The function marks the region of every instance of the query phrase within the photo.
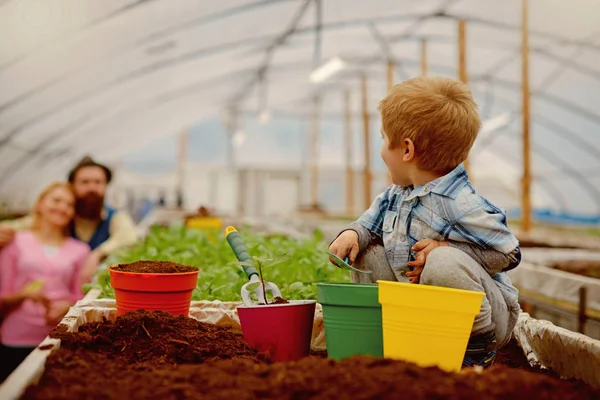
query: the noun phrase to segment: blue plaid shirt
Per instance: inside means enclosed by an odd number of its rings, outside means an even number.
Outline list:
[[[408,262],[415,259],[415,253],[410,250],[413,245],[426,238],[442,241],[466,242],[480,246],[485,249],[490,248],[507,255],[512,253],[516,259],[506,270],[514,268],[519,264],[521,255],[518,241],[508,228],[505,212],[477,194],[470,183],[464,166],[461,164],[448,174],[417,188],[408,187],[404,188],[392,185],[376,198],[372,205],[357,221],[361,225],[370,231],[382,237],[388,260],[394,269],[405,268]],[[506,282],[510,292],[517,294],[504,272],[491,276],[499,283]]]

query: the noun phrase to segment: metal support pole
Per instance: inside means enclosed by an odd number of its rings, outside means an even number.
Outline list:
[[[351,216],[354,211],[354,176],[352,166],[352,159],[353,161],[352,153],[353,141],[351,123],[351,112],[350,93],[347,89],[344,93],[344,118],[345,138],[345,142],[346,186],[346,213]]]
[[[427,39],[423,38],[422,40],[421,38],[421,75],[426,77],[428,68],[427,63]]]
[[[372,174],[371,170],[370,139],[370,117],[368,109],[367,80],[366,74],[363,74],[361,80],[362,106],[363,127],[364,143],[364,170],[363,174],[364,180],[364,200],[365,208],[369,207],[372,201],[371,190]]]
[[[530,112],[529,66],[528,20],[528,0],[522,0],[522,44],[521,48],[522,54],[522,97],[523,147],[523,166],[522,189],[522,215],[521,228],[524,233],[530,232],[532,227],[531,192],[531,167]]]
[[[460,20],[458,24],[458,33],[459,61],[459,78],[463,83],[468,84],[469,82],[467,69],[466,48],[466,20]],[[469,159],[467,158],[464,162],[465,167],[469,172]]]

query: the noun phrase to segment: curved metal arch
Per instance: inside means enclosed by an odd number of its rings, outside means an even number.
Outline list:
[[[247,94],[254,85],[259,82],[266,73],[276,50],[279,46],[283,45],[287,39],[289,37],[295,33],[299,24],[307,11],[309,6],[313,0],[305,0],[303,2],[296,12],[285,30],[280,34],[276,36],[272,42],[266,49],[264,59],[253,75],[249,80],[238,92],[234,93],[226,103],[229,103],[232,108],[236,108],[236,103],[238,104]],[[317,30],[321,31],[323,26],[315,26],[315,33]]]
[[[559,209],[563,211],[567,210],[568,206],[565,195],[559,190],[552,180],[548,179],[545,177],[541,177],[539,182],[534,182],[534,184],[539,184],[542,190],[544,190],[551,198],[556,199],[559,205]],[[308,114],[302,114],[280,111],[272,109],[271,113],[274,118],[284,118],[302,121],[307,118]],[[323,115],[323,117],[333,120],[338,121],[341,119],[341,115],[333,115],[329,114],[327,115]],[[513,153],[508,152],[504,155],[508,158],[512,158],[513,160],[520,161]],[[257,113],[253,111],[240,111],[243,113],[253,117]]]
[[[200,24],[216,20],[238,14],[266,7],[272,4],[281,2],[286,0],[261,0],[234,7],[207,15],[199,17],[175,27],[171,27],[152,33],[137,41],[137,44],[144,43],[164,37],[183,30],[195,27]],[[489,26],[503,30],[520,31],[520,26],[482,18],[469,16],[460,16],[442,11],[431,13],[413,15],[416,18],[431,17],[444,18],[463,19],[473,23]],[[530,35],[534,37],[538,37],[557,42],[559,44],[567,44],[580,45],[593,50],[600,51],[600,46],[594,45],[593,41],[589,40],[576,40],[570,39],[540,31],[530,30]],[[137,2],[120,8],[109,14],[78,29],[76,33],[84,31],[111,19],[121,14],[135,9],[139,6],[154,0],[138,0]],[[371,19],[372,21],[381,20],[393,20],[398,16],[388,16],[381,19]],[[28,52],[23,59],[29,56],[40,46],[36,46],[33,50]],[[58,42],[63,35],[55,38],[51,43]],[[8,65],[0,65],[0,72]],[[12,60],[11,64],[21,60]],[[67,33],[72,35],[72,31]],[[407,14],[402,14],[401,17]]]
[[[90,28],[126,12],[130,11],[145,3],[155,0],[139,0],[134,3],[126,5],[98,19],[93,21],[82,27],[77,28],[76,33]],[[64,38],[65,34],[59,34],[50,43],[46,42],[33,47],[30,51],[7,62],[0,65],[0,74],[6,69],[28,58],[33,52],[37,51],[40,47],[55,43]],[[72,35],[73,31],[65,33]]]
[[[566,133],[572,141],[571,143],[584,152],[600,160],[600,147],[592,142],[589,141],[574,131],[564,127],[539,113],[534,113],[532,121],[535,125],[539,125],[543,127],[556,135],[556,136],[561,137]],[[487,147],[498,137],[491,135],[479,142],[480,145]],[[513,122],[521,114],[519,109],[515,108],[512,112],[513,116],[507,125]],[[503,103],[513,105],[514,103],[502,97],[496,95],[495,98]]]
[[[19,169],[29,164],[39,160],[39,156],[47,145],[57,138],[75,131],[91,119],[92,116],[96,116],[98,112],[91,112],[76,120],[66,127],[58,130],[45,137],[41,142],[32,149],[30,149],[28,154],[14,161],[11,165],[7,166],[0,176],[0,188],[2,188],[6,181],[12,177]],[[219,85],[225,83],[234,77],[246,75],[249,71],[253,71],[253,68],[247,68],[226,75],[217,79],[212,78],[195,83],[183,89],[172,90],[165,93],[160,93],[151,100],[143,102],[143,104],[152,104],[156,107],[168,102],[190,95],[202,90],[206,90],[209,87]],[[285,67],[299,68],[304,66],[296,63],[289,63]],[[116,115],[109,119],[123,121],[123,115]],[[90,131],[84,131],[77,134],[80,135]],[[143,112],[147,113],[149,109],[144,109]],[[100,128],[94,127],[94,131]],[[127,115],[132,116],[128,111]],[[100,125],[104,126],[106,122]]]
[[[183,60],[193,58],[202,57],[212,53],[218,53],[228,49],[253,43],[255,39],[245,40],[216,46],[212,48],[203,49],[183,55],[176,61],[158,63],[157,68],[145,67],[139,71],[132,73],[127,76],[118,78],[113,81],[113,85],[107,85],[98,90],[93,90],[86,94],[77,96],[73,99],[67,101],[47,112],[32,119],[27,121],[11,131],[7,136],[0,140],[0,148],[17,135],[22,130],[28,126],[41,120],[60,109],[73,104],[91,96],[95,93],[101,92],[111,87],[115,84],[123,83],[129,79],[137,79],[136,75],[153,72],[158,69],[167,68],[177,64]],[[589,118],[593,118],[595,122],[600,123],[600,116],[591,113],[586,110],[571,103],[548,95],[537,93],[541,97],[562,107],[567,109],[572,112],[581,114]],[[517,84],[511,81],[494,79],[505,86],[514,88]],[[478,77],[472,77],[472,81],[479,79],[489,79],[489,75],[482,75]],[[304,32],[311,32],[315,27],[303,29]],[[340,22],[332,25],[340,26]],[[323,28],[328,28],[325,24]],[[270,34],[268,37],[273,38]],[[408,60],[404,62],[412,62]]]
[[[233,47],[252,45],[262,41],[271,41],[275,39],[274,35],[270,34],[250,37],[236,40],[229,42],[211,46],[191,52],[184,56],[192,56],[196,53],[201,56],[210,55],[228,50]],[[365,25],[372,21],[386,22],[387,21],[397,21],[422,18],[424,14],[416,14],[414,15],[406,14],[390,16],[373,19],[357,19],[332,23],[323,25],[323,30],[329,30],[344,29],[353,26],[358,26]],[[21,95],[7,103],[0,105],[0,114],[8,108],[28,99],[36,93],[70,78],[75,74],[87,68],[87,65],[76,70],[66,73]],[[132,51],[146,44],[143,38],[133,46],[117,50],[113,53],[109,53],[112,56],[128,51]],[[297,29],[295,33],[303,35],[313,33],[316,26],[310,26]],[[211,18],[202,18],[202,22],[212,22]],[[115,81],[126,80],[127,76],[116,79]],[[270,0],[273,1],[285,1],[283,0]],[[231,9],[230,11],[228,16],[232,14]]]
[[[600,192],[594,188],[590,189],[588,180],[575,169],[566,164],[563,163],[563,169],[581,185],[583,186],[583,190],[588,192],[592,198],[592,200],[596,200],[600,211]],[[580,140],[576,140],[576,145],[585,151],[590,152],[593,154],[600,154],[600,150],[590,145],[590,143],[580,137],[573,132],[569,131],[565,132]],[[551,151],[542,146],[533,145],[533,151],[549,161],[557,160],[557,156]],[[480,148],[485,148],[491,144],[499,135],[491,135],[482,142],[478,143]],[[497,100],[510,105],[514,105],[513,102],[501,97],[496,97]],[[339,115],[324,115],[322,116],[337,120],[342,117]],[[558,191],[554,186],[549,190],[553,192],[555,196]],[[560,132],[556,129],[552,131],[557,134]],[[548,180],[547,185],[552,185]],[[565,204],[564,198],[561,204]],[[287,114],[286,116],[290,116],[292,114]]]
[[[242,13],[270,5],[271,4],[285,1],[287,0],[260,0],[254,2],[245,4],[203,16],[189,23],[179,26],[177,30],[181,29],[185,29],[184,26],[200,24]],[[127,12],[134,10],[139,6],[157,0],[139,0],[134,3],[122,7],[108,14],[77,29],[76,32],[71,31],[64,34],[58,35],[49,42],[44,42],[43,46],[53,45],[63,39],[65,34],[68,35],[73,33],[78,34],[84,31],[95,27],[107,21]],[[25,60],[38,50],[43,45],[39,45],[34,47],[25,54],[1,65],[0,66],[0,73],[9,68],[15,64]],[[137,41],[136,44],[142,44],[149,41],[171,33],[171,29],[167,29],[162,31],[151,34]]]
[[[554,182],[548,179],[542,178],[538,179],[536,175],[533,184],[538,183],[543,190],[553,199],[558,200],[559,209],[562,213],[568,209],[568,203],[566,197],[554,183]],[[512,159],[514,161],[520,161],[518,157],[516,157],[514,153],[509,152],[505,152],[503,155],[504,157]]]
[[[548,130],[555,133],[559,137],[561,133],[565,133],[573,140],[572,144],[590,155],[600,161],[600,147],[578,135],[575,131],[568,129],[561,125],[545,117],[538,113],[535,113],[533,120],[534,124],[542,126]]]
[[[533,176],[537,181],[539,177],[539,182],[534,182],[534,184],[540,184],[541,188],[549,194],[552,198],[557,199],[560,206],[560,211],[565,211],[568,207],[566,197],[557,187],[552,180],[544,176],[539,176]],[[308,114],[301,114],[275,110],[270,110],[273,117],[303,120],[307,118]],[[334,121],[339,121],[342,115],[324,114],[323,117]],[[515,153],[507,152],[502,155],[517,161],[521,160],[513,154]],[[577,173],[577,171],[566,165],[565,170],[560,170],[567,174]],[[547,159],[549,155],[541,153],[538,148],[534,147],[533,150],[535,153],[539,153],[542,157]],[[241,112],[250,115],[256,115],[256,112],[245,112]],[[473,156],[477,156],[476,152]]]
[[[179,64],[183,58],[188,59],[200,58],[204,55],[215,51],[225,51],[222,46],[216,46],[219,48],[206,49],[196,52],[192,55],[181,56],[177,61],[164,62],[153,68],[152,67],[130,73],[124,79],[123,77],[115,79],[112,83],[95,90],[91,90],[59,104],[49,110],[44,112],[33,118],[26,121],[10,131],[7,135],[0,139],[0,149],[4,146],[21,132],[28,127],[45,119],[55,113],[59,111],[74,105],[88,98],[98,95],[98,94],[110,89],[116,85],[121,84],[131,79],[136,79],[140,76],[154,72],[159,69],[166,68]],[[248,43],[230,43],[230,47],[235,49]]]
[[[555,165],[560,164],[562,172],[570,176],[580,184],[583,190],[589,194],[592,200],[597,207],[599,214],[600,212],[600,191],[592,185],[590,183],[586,177],[578,171],[567,164],[561,162],[559,156],[551,150],[542,145],[533,143],[532,148],[534,152]],[[494,135],[492,139],[483,144],[478,145],[481,148],[487,148],[494,140],[501,135]],[[512,136],[519,136],[519,133],[513,130],[507,130],[503,132],[511,133]],[[534,174],[534,181],[536,178]]]
[[[160,35],[173,32],[181,29],[185,29],[190,26],[195,26],[201,23],[207,22],[239,13],[245,12],[253,9],[267,6],[271,4],[283,0],[263,0],[253,3],[247,4],[201,17],[191,22],[184,24],[179,27],[170,29],[165,31],[150,35],[144,39],[138,41],[138,44],[143,43],[148,40],[154,39]],[[414,18],[418,20],[422,20],[434,17],[445,17],[457,18],[443,12],[430,14],[410,15],[412,16],[403,15],[404,19],[409,18]],[[60,81],[60,79],[49,82],[40,88],[35,89],[22,95],[17,99],[13,99],[9,105],[13,105],[27,98],[37,91],[48,87]],[[323,28],[338,26],[342,26],[339,24],[369,24],[368,20],[355,20],[332,24],[324,24]],[[139,2],[112,14],[117,15],[121,12],[127,11],[142,3]],[[272,34],[261,38],[256,38],[241,40],[244,41],[251,41],[260,40],[266,38],[272,38]],[[298,33],[305,33],[308,31],[313,31],[317,26],[301,29]],[[574,41],[573,44],[578,44],[584,47],[588,42]],[[516,29],[517,27],[511,27],[506,23],[503,29]],[[0,112],[7,108],[7,103],[0,108]],[[487,24],[497,25],[498,23],[490,20]],[[598,74],[598,72],[588,68],[586,71]],[[397,19],[397,17],[388,17],[385,19]],[[483,23],[481,18],[475,22]],[[465,19],[476,21],[472,17]],[[546,53],[544,55],[555,57]],[[546,34],[534,33],[546,36]],[[555,36],[554,40],[559,40]]]
[[[544,116],[536,112],[533,122],[542,126],[559,136],[566,133],[572,140],[573,138],[572,144],[587,153],[593,157],[600,159],[600,141],[597,145],[584,138],[575,132],[564,127]],[[498,95],[493,95],[494,100],[510,106],[517,106],[514,102]],[[486,80],[482,79],[486,84],[493,83],[494,79],[490,77]],[[484,144],[489,140],[496,140],[491,136],[485,139],[480,144]],[[520,110],[516,108],[513,111],[516,117],[520,115]],[[410,64],[419,65],[417,61],[407,60],[406,62]],[[339,116],[335,116],[323,114],[324,117],[327,117],[337,119]],[[476,93],[480,93],[485,97],[487,93],[472,89]],[[433,69],[440,70],[439,66],[434,66]],[[305,98],[303,101],[307,101]],[[334,89],[333,87],[330,91]]]
[[[583,40],[571,39],[566,38],[545,32],[529,29],[529,36],[542,38],[550,40],[562,45],[575,45],[596,51],[600,51],[600,46],[595,44],[592,39]],[[503,30],[507,30],[519,32],[521,31],[521,24],[513,24],[477,17],[463,16],[452,14],[446,14],[439,17],[446,17],[458,20],[464,19],[468,22],[492,27]]]
[[[255,39],[243,39],[204,48],[187,53],[176,58],[174,63],[170,60],[156,62],[153,64],[145,66],[137,70],[116,78],[101,89],[107,89],[118,83],[126,83],[129,79],[134,79],[139,75],[147,74],[159,69],[175,65],[180,61],[185,61],[191,59],[200,58],[244,47],[253,43]],[[46,83],[20,95],[12,100],[0,106],[0,114],[14,106],[28,99],[37,93],[68,79],[84,68],[66,73]],[[60,103],[69,106],[72,102],[77,102],[87,97],[85,93],[74,97],[76,98]],[[271,36],[263,36],[264,39]],[[88,91],[93,93],[93,90]]]
[[[491,117],[491,113],[494,105],[495,98],[493,82],[490,78],[486,83],[484,95],[485,102],[481,108],[481,116],[483,120],[487,119]]]
[[[0,105],[0,113],[13,106],[54,85],[71,78],[75,74],[87,69],[88,64],[75,70],[63,74],[56,78],[20,95],[8,102]],[[189,57],[210,55],[214,52],[226,51],[233,47],[249,45],[257,41],[273,39],[273,35],[264,35],[241,39],[227,43],[211,46],[191,52],[184,56],[190,56]],[[216,19],[225,17],[248,11],[248,6],[239,6],[203,17],[197,22],[210,22]],[[135,50],[145,45],[144,38],[132,46],[114,51],[110,56]],[[253,3],[255,7],[259,4],[278,2],[285,0],[263,0]],[[123,81],[127,81],[128,77],[127,75],[116,78],[114,82]],[[145,66],[139,69],[142,71],[147,68]],[[134,75],[135,73],[129,75]]]
[[[4,137],[0,141],[0,150],[24,129],[34,123],[36,123],[59,110],[63,109],[79,102],[84,98],[90,97],[87,92],[77,96],[39,115],[35,118],[29,120],[12,130]],[[181,60],[189,59],[190,53],[179,56],[175,62],[159,62],[159,68],[145,67],[140,70],[130,73],[124,77],[119,77],[112,81],[112,83],[101,88],[89,91],[96,94],[107,90],[113,86],[121,84],[130,79],[135,79],[136,75],[141,75],[153,72],[157,69],[167,67],[178,64]],[[295,16],[290,27],[278,38],[274,42],[272,46],[267,51],[265,61],[261,69],[265,69],[269,63],[274,49],[283,42],[288,35],[294,32],[296,26],[309,5],[311,0],[305,0],[299,11]],[[223,51],[223,44],[210,49],[202,49],[191,54],[195,58],[209,54],[213,51]],[[239,41],[233,44],[239,46]],[[248,85],[253,85],[254,79]],[[0,113],[5,110],[0,108]],[[244,41],[244,45],[250,42]]]
[[[577,105],[572,102],[564,100],[556,96],[537,91],[532,91],[530,95],[540,98],[560,107],[586,118],[591,121],[597,124],[600,124],[600,115],[589,111],[580,106]],[[492,77],[496,83],[506,88],[520,91],[520,87],[518,83],[496,77]],[[484,79],[486,77],[481,76],[470,79],[473,81]]]
[[[564,100],[556,96],[551,95],[535,89],[531,94],[547,101],[557,106],[565,109],[572,113],[577,114],[590,120],[600,125],[600,115],[589,111],[571,101]],[[520,90],[520,83],[515,82],[493,76],[490,72],[470,76],[470,82],[494,80],[498,85],[515,90]],[[430,68],[447,72],[454,72],[453,68],[441,64],[429,63]],[[556,60],[564,63],[568,63],[570,68],[579,67],[584,68],[568,59],[554,56]],[[401,60],[392,60],[400,64],[400,62],[411,65],[419,65],[420,61],[412,59],[402,58]],[[588,73],[593,72],[592,78],[600,80],[600,71],[587,68],[580,71]],[[380,57],[375,57],[369,56],[362,60],[366,63],[373,63],[379,61]],[[507,58],[506,60],[502,60],[492,69],[496,70],[498,66],[502,68],[505,64],[515,58]]]

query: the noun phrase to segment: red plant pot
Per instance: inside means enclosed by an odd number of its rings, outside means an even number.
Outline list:
[[[141,309],[148,310],[161,310],[176,315],[188,315],[193,291],[197,284],[198,271],[182,273],[159,274],[155,273],[140,273],[122,272],[109,269],[111,285],[114,289],[118,316],[127,312]]]
[[[245,341],[250,346],[261,352],[268,352],[272,361],[293,361],[309,356],[316,301],[312,300],[305,300],[301,301],[291,301],[287,304],[260,305],[248,306],[244,305],[236,307]]]

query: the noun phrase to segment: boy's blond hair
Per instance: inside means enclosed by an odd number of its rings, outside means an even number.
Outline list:
[[[412,139],[417,157],[417,166],[422,170],[445,174],[449,172],[466,159],[479,131],[481,124],[476,104],[467,85],[453,79],[441,77],[417,77],[395,85],[384,99],[379,104],[382,120],[383,133],[389,138],[391,149],[401,145],[404,139]]]

